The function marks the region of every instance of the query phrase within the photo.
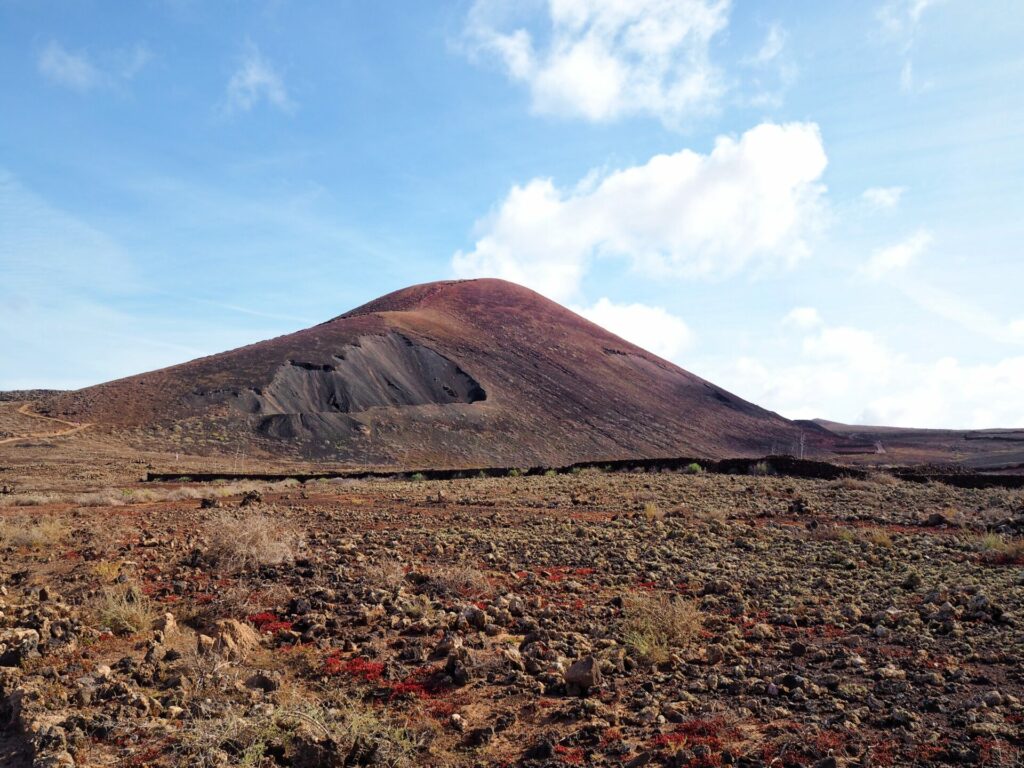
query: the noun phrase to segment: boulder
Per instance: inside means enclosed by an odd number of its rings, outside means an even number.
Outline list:
[[[567,685],[573,686],[583,692],[601,684],[601,672],[598,662],[592,654],[575,661],[566,671],[564,677]]]

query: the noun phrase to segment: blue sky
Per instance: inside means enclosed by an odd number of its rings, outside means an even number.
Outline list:
[[[99,1],[0,0],[0,388],[78,387],[186,360],[306,327],[398,287],[429,280],[486,275],[518,280],[742,396],[790,416],[935,427],[1023,426],[1024,362],[1024,183],[1024,15],[1017,0],[888,0],[826,3],[705,0],[551,0],[442,3]]]

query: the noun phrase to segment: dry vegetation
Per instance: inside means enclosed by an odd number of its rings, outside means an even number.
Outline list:
[[[118,634],[132,635],[150,630],[156,617],[156,610],[151,600],[145,595],[137,584],[127,583],[104,589],[99,599],[96,611],[99,626]]]
[[[119,483],[112,491],[61,489],[56,499],[30,510],[0,509],[0,700],[24,702],[14,722],[37,760],[68,766],[419,766],[777,766],[787,768],[952,765],[1012,766],[1020,762],[1024,648],[1024,493],[1004,490],[958,491],[945,486],[868,480],[817,482],[767,475],[727,477],[700,472],[613,475],[590,471],[566,475],[447,481],[248,484],[156,488]],[[82,505],[86,492],[121,504]]]
[[[206,524],[207,546],[205,552],[208,559],[222,571],[230,573],[249,569],[263,565],[276,565],[292,560],[298,544],[297,537],[290,528],[267,513],[251,511],[245,512],[220,511]]]
[[[622,634],[625,644],[637,653],[640,658],[651,664],[663,664],[669,661],[673,651],[685,649],[695,640],[702,626],[701,612],[693,601],[680,599],[673,600],[663,594],[654,596],[630,595],[623,600]]]

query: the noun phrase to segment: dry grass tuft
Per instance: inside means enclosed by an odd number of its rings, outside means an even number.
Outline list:
[[[482,596],[490,591],[490,585],[485,575],[477,569],[467,566],[448,566],[437,569],[431,576],[431,583],[438,587],[443,591],[450,594],[468,598]]]
[[[78,495],[71,498],[71,502],[77,506],[92,507],[116,507],[123,506],[130,498],[130,493],[122,490],[112,489],[107,489]]]
[[[39,550],[56,545],[62,541],[68,533],[68,527],[62,522],[50,517],[39,519],[33,521],[27,518],[19,517],[0,521],[0,544],[21,548],[27,548],[33,550]]]
[[[405,579],[405,569],[399,561],[392,558],[385,558],[367,566],[366,577],[369,582],[383,589],[393,592],[397,592],[403,584]]]
[[[624,601],[621,628],[624,641],[639,657],[651,664],[660,664],[668,661],[674,649],[685,649],[698,635],[704,622],[696,603],[688,600],[670,600],[666,595],[639,595],[627,597]]]
[[[100,561],[92,565],[92,571],[101,582],[105,584],[111,584],[115,582],[120,575],[123,563],[119,561]]]
[[[16,506],[20,507],[45,505],[54,503],[59,501],[60,497],[56,494],[52,493],[32,493],[28,494],[13,494],[0,497],[0,506]]]
[[[271,751],[281,750],[298,764],[349,765],[346,756],[357,754],[372,758],[373,764],[385,768],[404,768],[411,765],[423,742],[414,732],[395,723],[382,711],[350,698],[339,698],[338,701],[282,707],[279,712],[207,719],[191,718],[185,722],[177,751],[180,762],[199,768],[218,768],[227,764],[251,768],[269,764]]]
[[[878,547],[889,548],[893,547],[894,543],[889,533],[882,529],[872,529],[862,533],[862,539],[872,545]]]
[[[972,548],[981,553],[985,560],[995,563],[1003,563],[1007,564],[1024,562],[1024,539],[1018,539],[1008,538],[992,532],[976,537],[972,543]]]
[[[872,471],[867,474],[866,482],[876,486],[898,486],[903,482],[897,477],[889,472],[881,471]]]
[[[289,527],[262,513],[249,513],[238,516],[226,511],[217,515],[207,523],[206,528],[209,543],[205,554],[214,564],[226,570],[235,572],[266,565],[275,565],[291,560],[297,545],[297,536]]]
[[[97,610],[99,622],[118,634],[135,634],[150,630],[158,612],[150,599],[144,595],[136,584],[126,584],[107,589],[102,593]]]
[[[647,522],[658,522],[664,520],[665,516],[665,512],[659,508],[657,504],[653,502],[646,502],[643,511],[644,517]]]

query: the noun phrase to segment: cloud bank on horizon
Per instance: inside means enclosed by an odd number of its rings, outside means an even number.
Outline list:
[[[1024,22],[1011,1],[893,0],[843,7],[748,6],[726,0],[476,0],[462,7],[418,6],[399,17],[379,7],[323,7],[273,0],[247,8],[184,3],[108,7],[121,19],[114,29],[97,14],[46,1],[0,4],[0,23],[10,44],[0,47],[0,143],[14,151],[0,159],[0,332],[10,341],[0,362],[0,388],[78,387],[297,329],[403,285],[448,277],[496,276],[526,284],[618,334],[752,401],[792,417],[933,427],[1024,426],[1024,312],[1020,307],[1024,145],[1019,44]]]

